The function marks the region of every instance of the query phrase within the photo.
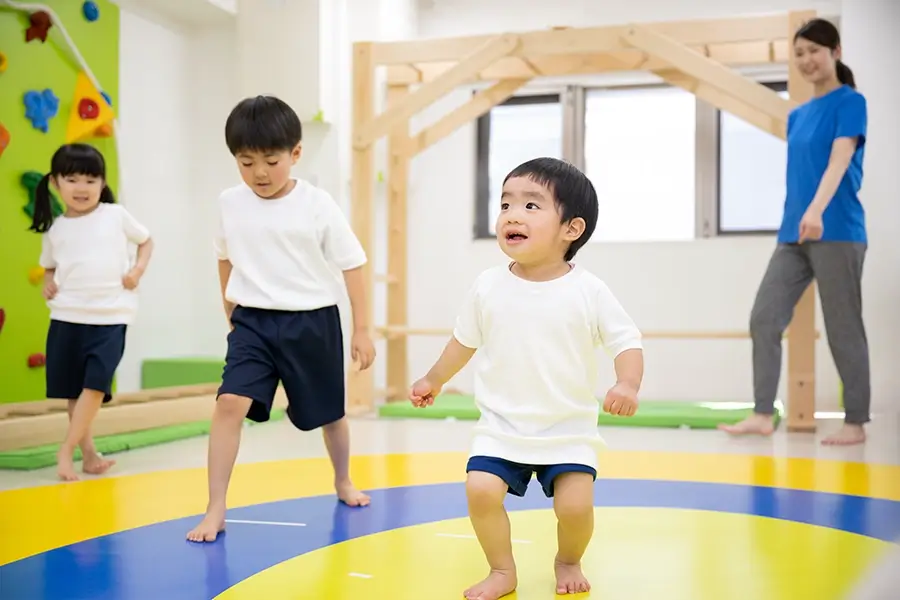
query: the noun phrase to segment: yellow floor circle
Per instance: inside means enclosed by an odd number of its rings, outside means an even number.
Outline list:
[[[638,508],[596,508],[595,535],[582,564],[592,585],[592,592],[571,597],[591,597],[606,600],[801,600],[840,600],[874,560],[893,546],[889,543],[851,533],[790,521],[739,514],[678,509]],[[256,600],[260,598],[370,600],[377,597],[398,600],[459,600],[463,590],[486,575],[487,566],[467,518],[393,530],[348,541],[304,554],[248,578],[218,596],[216,600]],[[510,512],[520,587],[510,600],[542,600],[555,597],[552,564],[556,547],[556,520],[552,510]]]

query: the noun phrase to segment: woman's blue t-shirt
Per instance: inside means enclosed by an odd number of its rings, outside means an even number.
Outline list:
[[[865,211],[858,197],[863,177],[863,162],[867,129],[867,104],[864,96],[849,86],[844,85],[793,110],[789,116],[787,126],[787,144],[786,197],[782,222],[777,239],[782,243],[798,243],[800,221],[813,200],[820,182],[828,165],[834,140],[844,137],[857,138],[857,147],[849,166],[834,196],[823,214],[823,241],[867,242]]]

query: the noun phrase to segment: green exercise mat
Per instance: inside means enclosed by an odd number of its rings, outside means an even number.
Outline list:
[[[713,429],[722,423],[733,424],[752,414],[753,403],[660,401],[642,400],[637,413],[631,417],[618,417],[601,412],[598,422],[599,426],[622,426],[639,427]],[[406,418],[476,420],[480,415],[471,395],[447,394],[438,397],[433,405],[425,408],[415,408],[408,402],[393,402],[382,405],[379,409],[379,416],[391,418]],[[780,409],[776,415],[776,420],[781,419]]]
[[[189,423],[99,437],[95,439],[96,446],[99,452],[105,455],[110,455],[134,449],[201,436],[209,433],[210,421],[198,421]],[[50,444],[37,447],[0,452],[0,470],[33,470],[56,465],[56,455],[60,444]],[[277,421],[283,419],[286,413],[284,409],[277,409],[272,411],[269,422]],[[80,450],[76,450],[75,460],[80,460],[81,456]],[[248,424],[255,425],[252,421],[247,421]]]
[[[221,380],[224,364],[224,357],[181,357],[150,359],[142,360],[141,373],[141,389],[150,389],[212,383],[216,383]]]

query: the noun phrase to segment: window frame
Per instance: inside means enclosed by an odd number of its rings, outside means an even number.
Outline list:
[[[714,166],[715,174],[715,231],[714,236],[719,237],[749,236],[753,237],[778,235],[779,227],[765,229],[742,229],[738,230],[728,229],[723,229],[722,218],[723,211],[722,184],[722,120],[724,111],[715,108],[716,117],[715,136],[715,162]],[[788,92],[788,84],[786,80],[779,79],[771,81],[759,81],[758,83],[776,92]]]

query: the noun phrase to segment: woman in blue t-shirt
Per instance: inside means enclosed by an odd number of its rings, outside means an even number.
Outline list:
[[[824,444],[844,445],[865,442],[864,424],[870,420],[870,380],[868,342],[862,316],[861,280],[867,244],[865,212],[858,195],[862,179],[867,123],[867,100],[857,90],[852,72],[841,60],[840,36],[834,25],[825,20],[815,18],[796,32],[793,43],[796,63],[804,78],[814,85],[814,98],[790,112],[787,125],[786,201],[776,248],[758,290],[750,320],[753,353],[754,415],[736,425],[720,427],[729,433],[769,435],[774,431],[773,415],[782,362],[782,337],[792,317],[794,307],[813,278],[817,283],[828,341],[844,390],[845,421],[841,430],[825,438]]]

